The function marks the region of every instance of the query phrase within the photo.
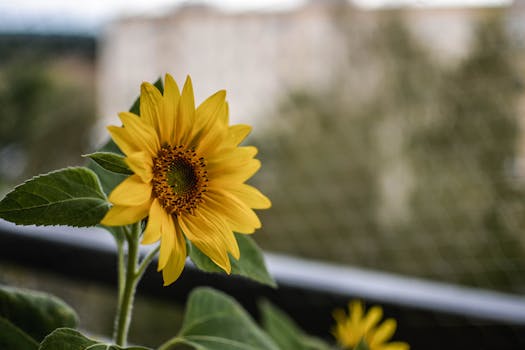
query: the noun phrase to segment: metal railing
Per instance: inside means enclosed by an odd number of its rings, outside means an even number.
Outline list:
[[[152,265],[145,275],[139,290],[140,294],[182,303],[194,287],[206,285],[213,287],[232,295],[253,315],[257,317],[257,302],[263,298],[268,299],[286,312],[307,332],[327,338],[333,322],[331,312],[338,307],[344,307],[350,299],[359,298],[371,303],[382,305],[387,316],[397,318],[399,327],[395,337],[411,343],[413,349],[525,349],[525,297],[428,281],[379,272],[340,266],[274,254],[266,254],[267,266],[280,287],[273,289],[239,277],[227,277],[223,275],[204,273],[196,269],[189,261],[180,279],[172,286],[163,289],[160,275]],[[109,285],[116,284],[116,251],[113,239],[101,229],[90,229],[18,227],[0,220],[0,263],[16,264],[40,271],[51,271],[68,277]],[[143,247],[144,254],[148,247]]]

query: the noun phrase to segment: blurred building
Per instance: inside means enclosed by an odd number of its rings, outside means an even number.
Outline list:
[[[271,112],[278,98],[291,88],[301,86],[317,87],[336,73],[330,69],[341,54],[338,41],[342,40],[339,33],[334,29],[330,15],[326,10],[317,6],[301,8],[291,12],[273,13],[225,13],[211,8],[199,6],[187,6],[161,17],[149,18],[140,17],[123,19],[114,23],[107,31],[101,46],[99,65],[100,112],[107,120],[116,116],[115,112],[125,109],[138,94],[141,81],[153,81],[166,72],[171,72],[182,87],[186,75],[190,73],[194,83],[197,103],[217,90],[227,89],[232,122],[254,122],[253,116]]]
[[[265,12],[229,13],[203,6],[184,6],[162,16],[124,18],[114,22],[107,29],[101,41],[98,68],[99,114],[103,116],[103,124],[116,120],[116,113],[127,108],[138,94],[141,81],[153,81],[166,72],[172,73],[181,85],[187,74],[191,74],[195,84],[197,102],[219,89],[227,89],[233,122],[262,123],[275,112],[275,106],[286,92],[294,88],[317,89],[338,76],[338,70],[347,54],[348,40],[334,19],[341,16],[340,6],[328,1],[313,1],[306,5],[287,12]],[[415,37],[431,49],[437,59],[453,62],[461,58],[468,50],[474,21],[492,8],[414,8],[402,10],[402,14]],[[367,11],[356,9],[345,20],[351,22],[352,37],[356,51],[385,11]],[[509,13],[509,22],[513,35],[525,36],[525,8],[522,1],[517,1]],[[356,95],[366,90],[359,87],[367,82],[359,81]]]

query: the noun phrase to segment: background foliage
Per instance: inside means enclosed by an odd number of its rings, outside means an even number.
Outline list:
[[[0,118],[0,191],[5,192],[12,186],[32,176],[69,165],[76,165],[84,162],[79,155],[88,152],[92,136],[90,130],[96,119],[94,95],[94,39],[83,37],[12,35],[1,35],[0,41]]]
[[[503,14],[494,12],[480,19],[475,25],[470,49],[463,59],[454,64],[439,62],[424,45],[413,38],[398,12],[387,12],[380,19],[359,51],[355,46],[359,34],[352,25],[352,15],[339,15],[340,27],[349,39],[349,54],[339,76],[328,89],[294,91],[281,103],[281,114],[274,127],[257,140],[264,166],[260,187],[268,189],[274,205],[271,212],[263,213],[264,231],[255,238],[268,250],[291,252],[302,256],[487,288],[516,292],[525,291],[525,253],[522,236],[524,206],[523,187],[518,167],[520,157],[519,98],[523,92],[520,72],[516,68],[516,47],[506,31]],[[362,86],[371,82],[374,87],[365,98],[354,98]]]

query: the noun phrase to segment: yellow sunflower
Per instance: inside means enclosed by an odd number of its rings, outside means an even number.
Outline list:
[[[228,111],[225,91],[219,91],[195,108],[192,81],[188,75],[181,94],[173,78],[166,73],[163,95],[153,84],[142,83],[140,98],[140,117],[130,112],[121,112],[119,116],[123,127],[109,126],[108,129],[114,141],[125,155],[125,161],[134,173],[114,189],[109,197],[112,206],[101,223],[108,226],[119,226],[135,223],[148,217],[142,240],[143,245],[161,241],[158,270],[163,272],[164,285],[170,284],[178,278],[183,269],[186,256],[185,237],[227,273],[231,272],[229,254],[238,260],[240,253],[233,231],[245,234],[251,234],[262,225],[252,209],[265,209],[271,206],[269,199],[253,187],[244,183],[260,168],[260,161],[254,158],[257,152],[255,147],[239,147],[252,128],[246,125],[229,126]]]
[[[336,321],[333,333],[339,344],[345,349],[355,349],[363,340],[368,350],[407,350],[410,348],[408,344],[403,342],[393,342],[387,343],[394,333],[397,327],[395,319],[388,319],[378,326],[383,314],[381,307],[377,306],[372,307],[365,316],[363,306],[360,301],[351,301],[348,306],[348,317],[344,310],[340,309],[335,310],[333,315]]]

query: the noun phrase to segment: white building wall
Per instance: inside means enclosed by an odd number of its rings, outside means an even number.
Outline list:
[[[345,66],[357,71],[349,81],[338,81],[340,88],[348,92],[348,96],[362,102],[372,90],[382,87],[380,73],[374,67],[375,57],[363,58],[367,37],[381,15],[381,11],[353,11],[352,16],[344,17],[349,23],[350,36],[345,36],[333,21],[334,7],[327,2],[313,2],[309,5],[285,12],[265,12],[227,13],[201,6],[184,7],[159,17],[138,17],[118,20],[108,27],[100,43],[97,73],[98,97],[98,111],[101,118],[99,130],[101,135],[106,135],[103,126],[118,123],[117,112],[127,110],[138,94],[141,81],[154,81],[167,72],[172,73],[181,86],[188,73],[193,79],[197,104],[219,89],[227,89],[232,123],[257,124],[257,131],[275,114],[277,105],[290,89],[301,88],[310,90],[320,89],[338,76],[338,70]],[[485,9],[422,9],[404,9],[402,14],[413,35],[430,50],[438,61],[455,64],[468,52],[472,36],[472,22],[485,13]],[[525,21],[525,7],[515,5],[509,12],[509,27],[512,33],[524,28],[520,23]],[[357,57],[348,61],[349,54]]]
[[[283,13],[261,13],[227,14],[200,7],[183,9],[161,18],[137,18],[118,21],[109,27],[101,44],[98,71],[99,112],[103,117],[103,123],[115,123],[117,112],[127,109],[139,92],[141,81],[153,81],[166,72],[170,72],[182,87],[186,75],[190,74],[193,80],[197,103],[219,89],[227,89],[232,123],[264,123],[264,116],[274,112],[276,104],[289,88],[307,86],[315,90],[335,74],[335,63],[341,56],[341,47],[337,43],[339,32],[334,28],[327,12],[306,8],[298,11]]]

